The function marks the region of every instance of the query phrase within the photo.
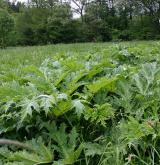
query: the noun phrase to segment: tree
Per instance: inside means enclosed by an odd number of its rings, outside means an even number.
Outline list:
[[[59,1],[57,0],[32,0],[29,2],[29,6],[30,4],[33,8],[33,6],[37,8],[54,8],[55,5],[58,4]]]
[[[72,7],[73,12],[80,15],[82,22],[84,22],[84,19],[85,9],[87,5],[88,4],[92,1],[90,0],[69,0],[70,3]]]
[[[54,13],[52,13],[52,15],[48,17],[46,27],[47,25],[47,30],[48,38],[50,43],[56,43],[65,42],[63,43],[73,42],[75,33],[74,23],[72,21],[72,14],[70,6],[66,3],[67,4],[61,4],[55,7],[54,9]]]
[[[89,37],[91,41],[110,41],[112,38],[111,34],[113,29],[115,28],[117,20],[116,20],[117,18],[113,4],[113,1],[95,0],[94,0],[87,5],[85,9],[85,15],[86,24],[88,25],[89,33]]]
[[[14,26],[14,22],[13,18],[5,11],[6,10],[0,9],[0,46],[1,48],[5,48],[6,47],[9,40],[8,38],[11,31],[13,30]]]

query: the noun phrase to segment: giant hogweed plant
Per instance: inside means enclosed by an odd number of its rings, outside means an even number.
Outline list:
[[[20,164],[27,165],[50,164],[57,165],[80,164],[84,165],[96,164],[100,165],[113,164],[119,165],[128,164],[158,164],[160,156],[159,157],[160,150],[158,146],[159,142],[159,131],[160,127],[159,118],[159,96],[160,90],[159,86],[160,76],[159,61],[151,60],[151,56],[145,57],[145,61],[141,50],[134,48],[133,49],[115,45],[110,48],[105,49],[95,53],[84,54],[80,59],[79,54],[58,54],[52,59],[46,59],[39,67],[32,65],[21,66],[17,69],[0,72],[0,137],[11,139],[11,142],[4,139],[0,140],[1,149],[0,156],[1,164]],[[21,144],[20,146],[15,144]]]

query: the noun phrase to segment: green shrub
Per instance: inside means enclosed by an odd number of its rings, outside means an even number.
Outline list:
[[[128,30],[123,30],[125,31],[121,31],[118,37],[118,39],[125,40],[123,41],[128,41],[132,40],[133,37],[132,36],[130,31]]]
[[[9,35],[12,30],[13,30],[14,26],[14,21],[12,17],[4,10],[0,9],[0,46],[1,48],[5,48],[7,45],[9,41]]]

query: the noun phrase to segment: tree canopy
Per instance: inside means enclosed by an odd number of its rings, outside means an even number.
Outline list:
[[[0,8],[4,10],[14,17],[15,25],[10,40],[13,41],[9,43],[12,45],[38,45],[58,43],[87,42],[106,41],[132,40],[134,39],[139,40],[160,39],[160,0],[28,0],[26,3],[9,1],[10,0],[0,0]],[[0,20],[0,27],[4,23]]]
[[[10,33],[13,29],[14,25],[14,21],[13,19],[5,10],[1,9],[0,10],[0,47],[4,48],[5,47],[7,46],[8,42],[8,38]]]

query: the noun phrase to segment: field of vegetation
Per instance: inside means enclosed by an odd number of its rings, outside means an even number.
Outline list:
[[[41,46],[33,47],[24,47],[9,48],[5,50],[0,50],[0,165],[95,165],[160,165],[160,68],[160,42],[150,42],[97,43],[58,45]]]

